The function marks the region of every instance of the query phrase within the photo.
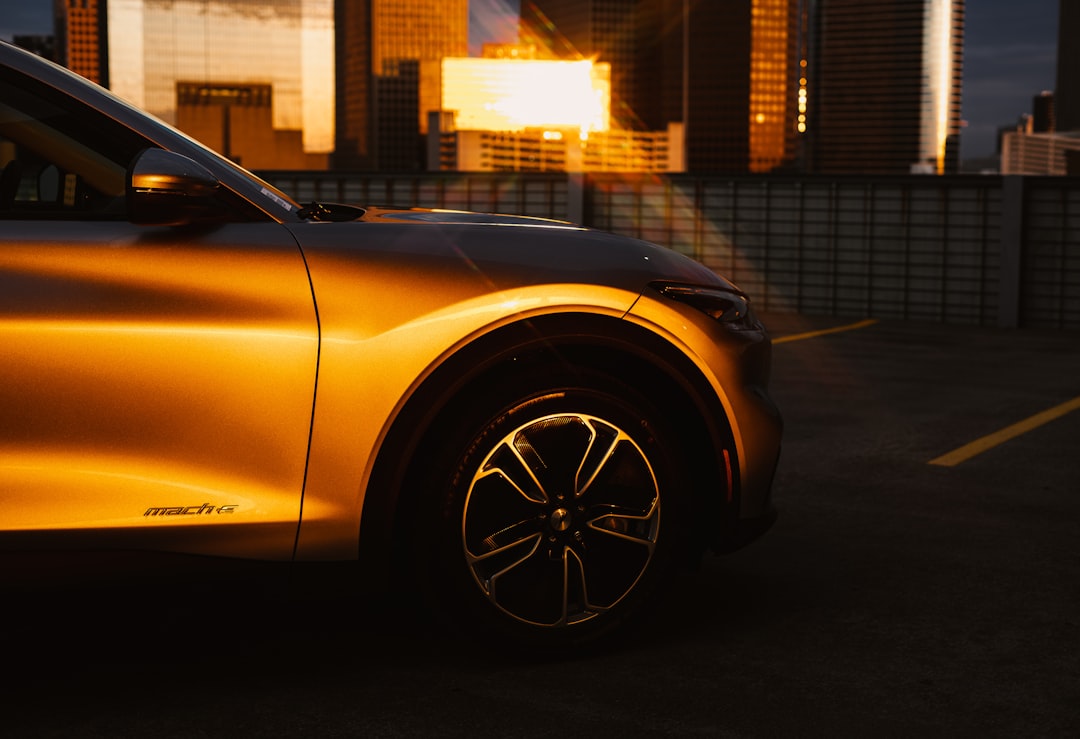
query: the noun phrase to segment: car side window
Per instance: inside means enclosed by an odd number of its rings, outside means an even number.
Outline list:
[[[29,79],[5,71],[0,77],[0,219],[58,219],[73,220],[122,219],[126,218],[125,195],[127,166],[137,152],[149,145],[143,137],[78,101]]]

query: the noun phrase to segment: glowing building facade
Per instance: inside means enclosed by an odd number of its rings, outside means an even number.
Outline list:
[[[337,0],[335,5],[337,84],[337,135],[335,167],[352,169],[411,170],[423,168],[423,132],[428,112],[439,109],[441,59],[448,57],[465,57],[468,52],[468,0]]]
[[[532,46],[491,48],[491,58],[445,58],[441,65],[441,110],[431,113],[427,133],[429,170],[484,171],[667,172],[684,170],[681,125],[672,123],[668,130],[652,132],[613,128],[610,124],[610,65],[585,59],[574,60],[526,59]]]
[[[108,13],[109,85],[116,93],[252,168],[325,168],[334,143],[333,52],[332,0],[109,0]]]
[[[433,171],[500,172],[685,172],[681,124],[670,124],[667,131],[650,132],[616,129],[593,133],[586,137],[579,136],[576,128],[529,127],[513,131],[457,129],[453,112],[432,113],[428,136],[428,168]]]
[[[457,127],[461,129],[510,132],[532,127],[573,130],[576,136],[610,129],[610,65],[587,60],[575,61],[480,58],[447,58],[442,60],[441,110],[455,112]]]
[[[855,173],[944,173],[957,171],[962,69],[964,0],[879,0],[871,4],[860,0],[817,0],[815,52],[811,61],[811,171],[830,174]]]
[[[787,0],[755,0],[751,6],[750,43],[748,133],[748,169],[752,172],[768,172],[790,165],[797,156],[796,138],[806,131],[806,58],[799,53],[802,27],[798,4]]]
[[[327,166],[334,142],[333,0],[57,0],[55,4],[56,27],[67,49],[61,59],[68,67],[111,88],[115,93],[250,168],[319,169]]]

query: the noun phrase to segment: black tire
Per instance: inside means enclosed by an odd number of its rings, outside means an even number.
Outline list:
[[[436,454],[419,504],[415,546],[421,577],[434,601],[434,613],[487,638],[497,634],[499,645],[558,648],[595,642],[641,614],[669,575],[690,530],[676,437],[657,409],[640,393],[605,375],[548,372],[490,388],[483,402],[455,412],[439,433],[443,454]]]

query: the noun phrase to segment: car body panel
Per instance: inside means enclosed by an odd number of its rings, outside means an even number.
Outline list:
[[[557,313],[574,312],[621,318],[636,300],[645,281],[656,275],[656,264],[670,262],[668,273],[671,279],[702,278],[698,264],[668,255],[653,245],[619,239],[609,234],[558,225],[507,223],[496,225],[458,222],[448,213],[439,220],[414,222],[407,218],[340,224],[298,224],[288,226],[302,244],[318,303],[322,340],[318,397],[312,435],[312,450],[297,557],[301,559],[328,559],[354,555],[364,495],[381,440],[414,390],[445,360],[470,342],[511,323]],[[566,282],[577,270],[579,282]],[[595,284],[599,273],[608,284]]]
[[[739,518],[754,519],[769,515],[771,507],[771,485],[779,454],[779,440],[783,426],[780,413],[767,394],[771,365],[771,347],[764,329],[742,332],[724,331],[714,320],[687,306],[664,299],[653,291],[646,291],[625,319],[639,324],[668,341],[693,362],[705,378],[721,404],[732,435],[735,456],[732,462],[738,465]],[[731,361],[734,354],[741,361]]]
[[[257,555],[290,558],[298,522],[316,373],[318,337],[310,286],[298,246],[279,223],[226,225],[201,232],[143,228],[120,222],[6,221],[0,254],[0,409],[0,475],[4,482],[4,530],[45,530],[195,527],[227,522],[259,524]],[[211,555],[249,550],[251,543],[236,537],[209,545],[195,534],[200,543],[189,548],[178,535],[173,545]]]

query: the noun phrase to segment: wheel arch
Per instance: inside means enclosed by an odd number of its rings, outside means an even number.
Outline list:
[[[643,327],[616,317],[576,312],[528,318],[497,329],[470,342],[441,363],[410,396],[394,420],[379,449],[367,487],[361,519],[359,556],[372,573],[389,573],[391,563],[400,558],[408,512],[415,501],[414,487],[423,470],[410,462],[422,454],[426,445],[439,443],[435,436],[446,413],[451,415],[459,404],[479,401],[492,378],[506,372],[527,372],[550,366],[599,372],[626,378],[656,397],[658,407],[669,409],[680,419],[680,438],[692,467],[693,495],[699,514],[694,550],[700,554],[719,530],[733,530],[738,517],[738,464],[732,430],[724,406],[699,368],[674,345]]]

